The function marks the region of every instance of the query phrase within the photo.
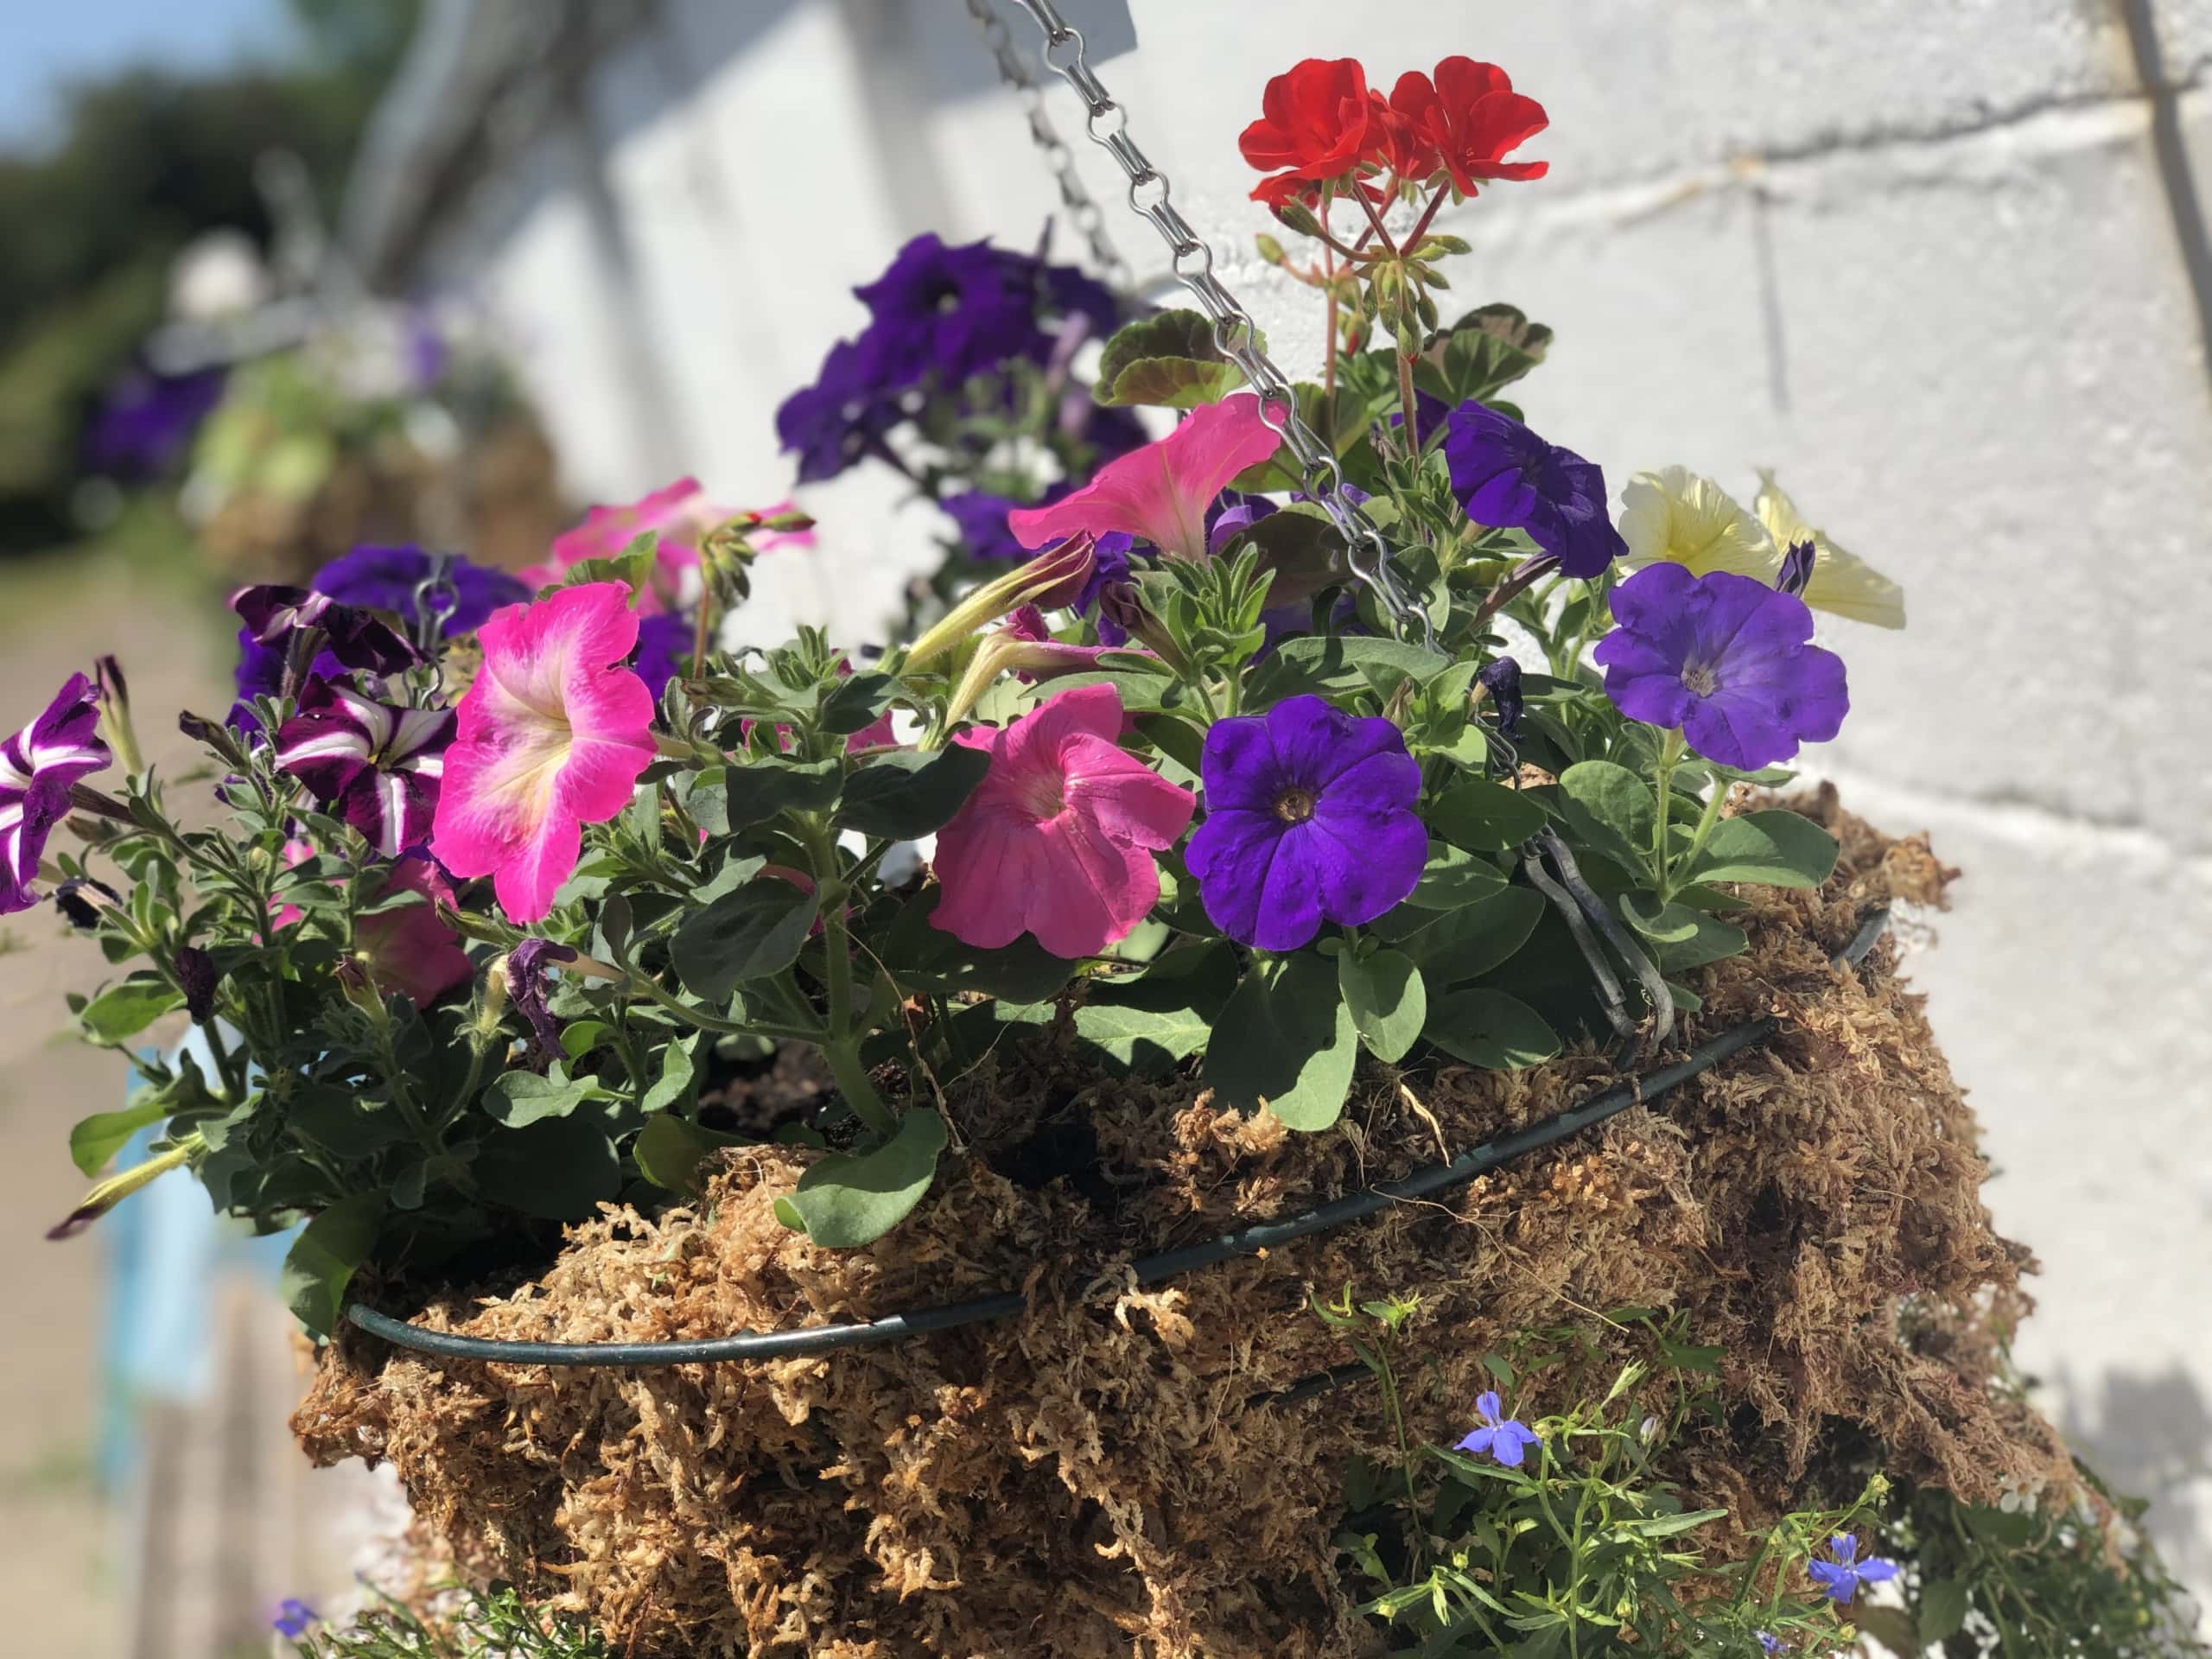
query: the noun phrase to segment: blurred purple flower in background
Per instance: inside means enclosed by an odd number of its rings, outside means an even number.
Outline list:
[[[83,446],[86,461],[92,468],[127,479],[141,479],[162,473],[184,453],[199,425],[222,397],[226,372],[219,367],[177,376],[162,376],[134,367],[118,378],[86,430]]]

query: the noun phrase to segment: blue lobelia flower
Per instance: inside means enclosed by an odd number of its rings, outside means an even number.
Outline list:
[[[1605,486],[1600,467],[1564,448],[1549,444],[1522,423],[1471,399],[1449,413],[1445,452],[1453,491],[1471,520],[1479,524],[1523,529],[1543,551],[1558,557],[1562,573],[1584,579],[1597,576],[1627,548],[1608,516]]]
[[[1483,1392],[1476,1402],[1480,1425],[1459,1442],[1455,1449],[1475,1454],[1487,1454],[1503,1467],[1521,1468],[1529,1446],[1541,1446],[1541,1438],[1518,1420],[1503,1418],[1501,1397],[1494,1390]]]
[[[1810,644],[1814,620],[1802,601],[1750,577],[1719,571],[1695,577],[1682,565],[1663,561],[1645,568],[1612,591],[1610,603],[1618,626],[1598,643],[1592,659],[1605,670],[1605,691],[1624,715],[1661,728],[1681,729],[1692,749],[1708,759],[1745,772],[1794,757],[1802,741],[1822,741],[1835,736],[1849,708],[1845,665],[1835,654]]]
[[[1189,842],[1185,858],[1209,917],[1230,938],[1263,950],[1294,950],[1313,938],[1325,921],[1352,925],[1371,921],[1402,901],[1417,885],[1427,855],[1427,833],[1414,809],[1421,776],[1397,727],[1388,720],[1346,715],[1315,695],[1290,697],[1264,714],[1220,720],[1209,728],[1200,761],[1208,816]]]
[[[310,1627],[320,1621],[320,1615],[310,1605],[296,1599],[286,1599],[280,1605],[276,1615],[271,1620],[271,1628],[284,1637],[296,1641],[303,1638]]]
[[[1884,1582],[1897,1576],[1900,1569],[1896,1563],[1874,1556],[1860,1562],[1857,1557],[1858,1541],[1852,1534],[1837,1534],[1829,1541],[1834,1561],[1813,1560],[1807,1566],[1809,1575],[1834,1602],[1840,1604],[1853,1601],[1862,1585]]]

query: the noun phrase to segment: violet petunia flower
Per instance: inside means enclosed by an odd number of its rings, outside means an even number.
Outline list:
[[[953,521],[967,555],[981,562],[1014,563],[1027,557],[1027,551],[1014,537],[1007,524],[1008,513],[1021,509],[1025,504],[1007,497],[977,489],[948,495],[937,503]],[[1046,488],[1037,505],[1050,505],[1067,494],[1073,486],[1063,480]]]
[[[297,713],[277,732],[276,763],[298,779],[321,804],[333,809],[389,859],[423,842],[430,830],[443,772],[445,751],[455,734],[455,715],[451,709],[422,709],[383,703],[346,686],[315,677],[301,688]]]
[[[903,416],[893,393],[869,385],[862,356],[854,341],[840,341],[827,353],[815,383],[791,393],[778,408],[774,420],[780,448],[797,455],[799,482],[822,481],[840,474],[867,454]]]
[[[523,940],[510,955],[505,971],[511,1001],[530,1025],[532,1035],[532,1065],[540,1072],[562,1054],[559,1027],[550,1011],[545,980],[548,963],[576,960],[575,949],[534,936]]]
[[[67,680],[41,715],[0,746],[0,915],[22,912],[37,901],[31,887],[52,829],[67,815],[73,785],[112,763],[111,753],[99,735],[99,697],[92,679],[79,672]]]
[[[1480,1425],[1456,1444],[1455,1449],[1473,1454],[1488,1455],[1503,1466],[1517,1469],[1522,1465],[1528,1446],[1542,1445],[1541,1438],[1522,1421],[1503,1418],[1500,1396],[1493,1390],[1480,1394],[1475,1405]]]
[[[84,437],[84,457],[94,470],[134,480],[161,473],[187,449],[200,423],[221,399],[227,372],[216,368],[165,377],[134,368],[115,380]]]
[[[323,566],[310,581],[310,588],[342,605],[395,613],[410,627],[418,624],[417,590],[436,573],[436,560],[418,545],[359,545]],[[444,613],[439,632],[446,639],[474,632],[499,607],[529,599],[531,590],[513,575],[456,556],[445,560],[445,575],[452,588],[452,608]]]
[[[285,1599],[279,1605],[278,1611],[271,1621],[271,1628],[278,1634],[295,1642],[303,1638],[311,1626],[321,1621],[320,1614],[308,1604],[296,1599]]]
[[[1861,1562],[1858,1558],[1858,1540],[1851,1534],[1837,1534],[1829,1540],[1834,1561],[1814,1560],[1808,1563],[1808,1573],[1831,1599],[1839,1604],[1852,1602],[1863,1585],[1884,1582],[1897,1576],[1900,1569],[1895,1562],[1872,1556]]]
[[[1802,601],[1750,577],[1719,571],[1695,577],[1683,566],[1663,561],[1642,569],[1612,591],[1610,606],[1618,626],[1598,643],[1592,659],[1605,669],[1605,691],[1625,715],[1664,728],[1679,728],[1698,754],[1738,770],[1753,771],[1794,756],[1802,742],[1834,738],[1849,708],[1844,664],[1835,654],[1810,644],[1814,620]]]
[[[1521,671],[1516,660],[1510,656],[1503,656],[1482,667],[1476,678],[1488,692],[1497,712],[1499,729],[1508,739],[1517,739],[1524,703]]]
[[[1452,490],[1471,520],[1484,525],[1523,529],[1543,551],[1559,557],[1563,574],[1578,578],[1596,577],[1628,550],[1609,518],[1602,469],[1569,450],[1548,443],[1523,424],[1471,399],[1450,412],[1445,448]]]
[[[667,685],[677,677],[684,660],[690,656],[695,639],[695,626],[691,620],[673,613],[660,613],[639,617],[639,640],[632,667],[658,703]]]
[[[1386,718],[1355,718],[1311,694],[1289,698],[1262,715],[1217,721],[1207,733],[1200,764],[1208,816],[1188,843],[1186,860],[1209,917],[1231,939],[1270,952],[1296,950],[1313,938],[1325,920],[1349,925],[1370,922],[1403,900],[1418,883],[1427,855],[1427,834],[1414,809],[1422,779],[1398,728]]]
[[[312,629],[320,635],[328,653],[343,667],[385,675],[400,672],[421,660],[416,650],[391,626],[364,608],[340,603],[325,594],[290,586],[263,585],[241,588],[232,596],[231,608],[238,614],[252,643],[283,650],[294,634]]]

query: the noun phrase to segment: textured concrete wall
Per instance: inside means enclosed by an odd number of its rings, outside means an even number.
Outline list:
[[[2204,0],[1563,0],[1541,7],[1392,0],[1066,0],[1142,142],[1294,372],[1313,367],[1320,308],[1250,256],[1259,216],[1233,143],[1268,75],[1303,55],[1358,55],[1382,80],[1454,51],[1499,60],[1552,112],[1544,182],[1502,188],[1444,224],[1476,244],[1456,283],[1468,303],[1510,298],[1559,331],[1554,358],[1524,390],[1532,423],[1625,474],[1678,461],[1749,494],[1754,465],[1775,465],[1810,516],[1906,584],[1913,624],[1902,636],[1837,626],[1857,704],[1842,737],[1818,760],[1860,810],[1897,831],[1925,827],[1967,876],[1920,973],[1948,1052],[1987,1122],[1999,1220],[2043,1255],[2042,1312],[2019,1344],[2068,1426],[2119,1482],[2157,1495],[2158,1529],[2196,1584],[2212,1585],[2212,1338],[2202,1287],[2212,1242],[2212,777],[2200,713],[2212,688],[2205,542],[2212,528],[2212,387],[2204,331],[2212,289],[2196,189],[2212,177],[2212,4]],[[1030,242],[1053,198],[957,0],[669,0],[662,30],[601,66],[576,131],[540,143],[447,220],[432,269],[491,293],[529,345],[530,368],[580,487],[621,499],[689,467],[735,502],[785,494],[768,416],[861,312],[846,291],[918,230]],[[875,480],[823,488],[809,503],[831,518],[821,557],[767,572],[770,610],[831,617],[864,636],[900,570],[929,562],[932,519]],[[1166,276],[1149,228],[1120,213],[1108,159],[1077,144],[1123,249],[1156,292]],[[1072,136],[1077,112],[1058,90],[1051,107]]]

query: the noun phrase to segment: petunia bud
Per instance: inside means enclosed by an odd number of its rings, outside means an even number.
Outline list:
[[[195,1131],[174,1147],[92,1186],[69,1215],[45,1233],[48,1239],[59,1241],[76,1236],[125,1198],[172,1169],[183,1166],[205,1147],[203,1137]]]
[[[92,877],[81,877],[67,880],[57,886],[54,896],[57,908],[73,926],[90,931],[99,925],[102,909],[120,906],[121,899],[113,888]]]
[[[188,1013],[195,1024],[206,1025],[213,1014],[214,996],[219,977],[213,959],[205,949],[187,944],[177,950],[174,966],[179,985],[184,994]]]
[[[1479,670],[1478,679],[1490,695],[1497,709],[1500,731],[1509,738],[1517,738],[1523,704],[1521,671],[1516,660],[1509,656],[1500,658]]]
[[[100,731],[126,774],[136,774],[144,770],[131,719],[127,684],[117,658],[109,654],[96,659],[96,677],[100,691]]]
[[[974,589],[914,643],[906,657],[909,667],[921,668],[957,647],[985,625],[1030,603],[1048,609],[1070,607],[1080,598],[1096,568],[1096,556],[1093,537],[1081,533],[1041,553],[1025,564]]]
[[[1783,560],[1775,585],[1779,592],[1802,596],[1809,584],[1814,569],[1816,549],[1813,540],[1806,539],[1791,543]]]

